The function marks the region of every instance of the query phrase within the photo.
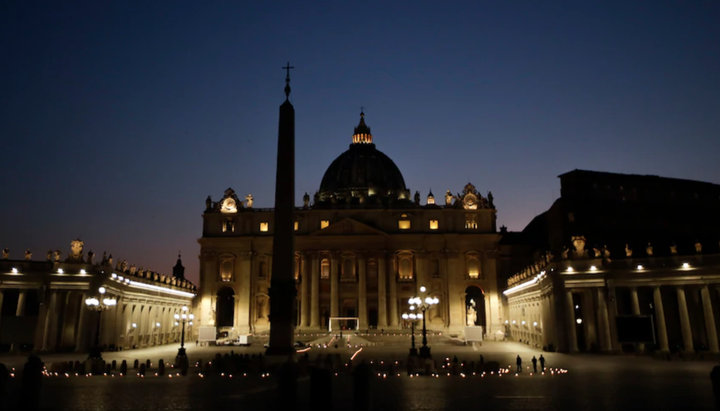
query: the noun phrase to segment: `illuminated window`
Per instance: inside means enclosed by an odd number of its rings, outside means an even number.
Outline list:
[[[480,277],[480,263],[477,255],[468,255],[466,260],[467,270],[467,276],[472,279],[476,279]]]
[[[260,231],[263,232],[267,232],[269,228],[269,226],[268,222],[260,222]]]
[[[221,261],[220,268],[220,278],[222,282],[229,282],[233,281],[233,260],[229,258],[226,258]]]
[[[326,258],[321,261],[321,268],[320,277],[323,279],[329,279],[330,275],[330,261]]]
[[[400,280],[413,280],[413,263],[412,254],[407,253],[405,254],[399,254],[397,264],[398,262],[398,276]]]
[[[401,230],[407,230],[411,228],[411,224],[410,220],[404,219],[400,219],[402,220],[398,220],[398,228]]]
[[[321,220],[320,225],[320,229],[322,229],[326,228],[330,225],[330,221],[328,220]]]
[[[300,276],[301,264],[301,257],[296,255],[294,259],[294,278],[297,282]]]
[[[227,220],[223,222],[222,227],[222,232],[234,232],[235,226],[234,222],[231,220]]]
[[[429,229],[432,230],[437,230],[439,226],[439,223],[437,219],[433,219],[429,220]]]
[[[468,214],[467,216],[466,214],[465,227],[467,229],[477,229],[478,227],[476,216],[472,214]]]
[[[299,225],[298,221],[295,221],[294,224],[294,231],[298,231],[299,227]]]

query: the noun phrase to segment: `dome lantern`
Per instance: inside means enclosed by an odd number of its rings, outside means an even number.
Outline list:
[[[361,111],[360,116],[360,121],[357,127],[354,128],[354,133],[352,139],[353,144],[372,144],[372,136],[369,127],[365,124],[364,117],[364,113],[365,112]]]

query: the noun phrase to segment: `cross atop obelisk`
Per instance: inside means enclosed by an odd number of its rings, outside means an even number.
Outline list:
[[[295,68],[293,67],[295,66],[290,66],[289,60],[286,65],[286,66],[282,67],[286,72],[286,80],[285,78],[286,83],[284,91],[285,91],[286,96],[286,100],[289,99],[289,95],[291,90],[289,85],[290,81],[290,70]]]

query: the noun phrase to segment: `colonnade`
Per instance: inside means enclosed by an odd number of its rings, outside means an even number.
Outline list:
[[[10,290],[19,292],[14,312],[16,317],[23,317],[24,321],[34,321],[34,326],[32,341],[25,341],[26,337],[15,336],[10,332],[3,333],[4,340],[13,339],[10,349],[18,349],[17,345],[32,343],[35,350],[42,351],[72,350],[77,351],[85,351],[94,343],[99,321],[99,342],[101,346],[117,349],[152,346],[180,340],[181,326],[175,326],[174,314],[181,314],[183,305],[191,305],[191,300],[183,301],[174,298],[140,299],[133,297],[115,296],[117,304],[101,312],[89,310],[84,301],[91,294],[80,290],[48,290],[44,295],[40,295],[40,289],[6,289],[0,289],[0,307],[2,307],[5,296]],[[38,307],[28,307],[28,295],[31,291],[38,294]],[[0,316],[0,331],[4,328]],[[32,311],[32,315],[26,315],[27,311]],[[27,328],[33,325],[22,325]]]
[[[576,352],[582,347],[578,347],[577,325],[579,320],[585,325],[585,338],[598,344],[598,348],[603,351],[612,351],[620,349],[614,320],[617,310],[615,298],[608,298],[604,287],[565,290],[565,317],[569,352]],[[662,288],[672,289],[677,303],[677,311],[683,352],[690,353],[695,352],[693,330],[686,294],[689,288],[699,289],[702,308],[703,322],[708,352],[719,353],[717,329],[710,287],[705,285],[669,285]],[[660,285],[652,285],[652,297],[653,317],[657,349],[662,352],[670,352],[665,302]],[[641,315],[638,288],[630,285],[630,314]],[[584,318],[577,316],[573,295],[578,295],[582,300]],[[620,287],[608,287],[608,293],[614,294]],[[639,349],[644,349],[644,344],[638,344]],[[716,292],[720,293],[720,288],[716,288]]]

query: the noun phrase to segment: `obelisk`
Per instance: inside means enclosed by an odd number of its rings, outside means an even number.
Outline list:
[[[293,273],[294,233],[293,215],[294,201],[294,109],[289,100],[290,88],[289,84],[290,80],[289,73],[292,68],[289,63],[284,68],[286,72],[286,82],[285,89],[286,99],[280,107],[279,118],[274,223],[272,269],[271,285],[269,290],[270,304],[270,338],[266,355],[294,355],[294,337],[296,288]]]

